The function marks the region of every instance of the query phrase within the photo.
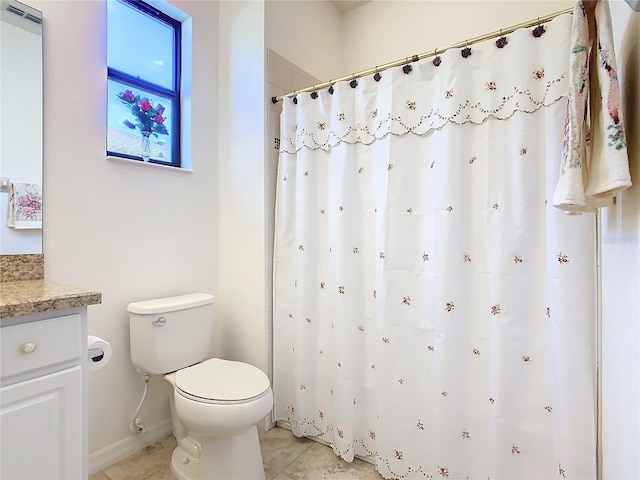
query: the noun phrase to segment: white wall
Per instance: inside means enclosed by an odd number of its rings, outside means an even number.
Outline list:
[[[265,15],[266,21],[265,38],[266,46],[311,75],[324,81],[342,76],[341,61],[344,46],[343,42],[342,17],[335,7],[325,0],[267,0],[265,4]],[[304,88],[312,85],[306,85],[299,88]]]
[[[217,85],[219,100],[218,116],[220,129],[218,146],[219,172],[218,250],[219,274],[218,316],[220,321],[221,356],[250,363],[268,372],[268,363],[266,250],[267,244],[265,177],[265,80],[264,6],[262,2],[238,0],[220,3],[219,39],[220,51]]]
[[[342,71],[344,75],[442,47],[512,25],[520,23],[573,6],[575,2],[571,0],[503,0],[499,1],[471,0],[456,1],[446,0],[424,0],[420,1],[392,0],[375,0],[344,14],[342,28]]]
[[[127,304],[133,301],[199,291],[218,294],[218,172],[217,69],[217,35],[218,7],[217,2],[173,1],[175,5],[193,18],[193,85],[192,162],[193,174],[137,163],[123,163],[105,160],[106,82],[105,1],[31,0],[30,4],[44,12],[44,194],[46,202],[44,242],[45,279],[102,291],[103,304],[89,307],[89,333],[103,337],[111,343],[114,354],[109,364],[89,375],[89,452],[94,453],[128,439],[128,425],[142,394],[142,381],[130,363]],[[153,426],[168,418],[169,385],[159,377],[152,379],[149,398],[142,413],[146,426]]]
[[[602,364],[603,386],[602,405],[603,427],[603,479],[634,480],[640,478],[640,333],[639,322],[640,298],[640,13],[633,13],[625,3],[611,1],[611,8],[620,80],[623,88],[623,112],[625,119],[628,149],[633,187],[620,194],[616,208],[604,209],[602,217],[602,273],[603,293],[602,336]]]

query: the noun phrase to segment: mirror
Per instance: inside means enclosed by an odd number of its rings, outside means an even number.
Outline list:
[[[0,0],[0,216],[0,255],[15,254],[42,254],[42,207],[41,194],[42,180],[43,122],[42,107],[43,103],[42,58],[42,12],[14,0]]]

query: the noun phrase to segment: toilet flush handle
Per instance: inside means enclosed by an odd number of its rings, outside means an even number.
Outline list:
[[[167,321],[165,317],[159,317],[159,318],[151,323],[154,325],[159,326],[163,326],[165,325]]]

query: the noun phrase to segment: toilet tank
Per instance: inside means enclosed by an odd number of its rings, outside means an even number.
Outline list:
[[[197,293],[131,303],[127,307],[130,317],[130,342],[132,363],[140,373],[165,374],[199,362],[208,357],[213,323],[213,295]]]

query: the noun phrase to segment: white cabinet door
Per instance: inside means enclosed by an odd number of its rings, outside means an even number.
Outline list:
[[[48,375],[0,388],[0,479],[8,480],[82,480],[83,463],[82,422],[82,378],[81,367],[77,366]]]

